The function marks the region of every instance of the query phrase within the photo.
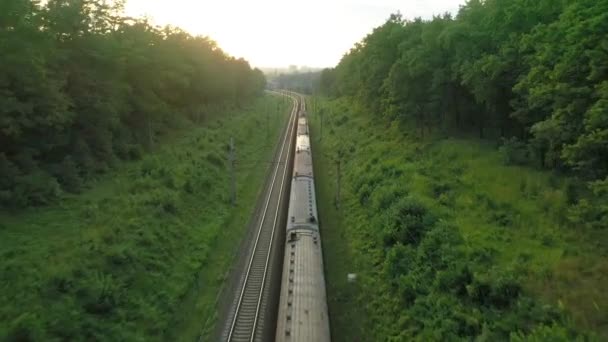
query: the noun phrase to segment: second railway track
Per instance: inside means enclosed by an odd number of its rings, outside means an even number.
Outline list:
[[[272,169],[272,176],[256,225],[256,230],[243,272],[236,290],[234,300],[226,318],[224,329],[221,337],[223,341],[262,341],[264,337],[264,324],[274,324],[274,322],[265,322],[268,306],[268,291],[264,289],[269,288],[269,274],[273,270],[272,253],[274,248],[275,236],[281,228],[280,222],[282,203],[288,182],[290,155],[294,132],[294,125],[300,105],[299,97],[288,96],[295,102],[289,119],[287,128],[282,136],[280,149]]]

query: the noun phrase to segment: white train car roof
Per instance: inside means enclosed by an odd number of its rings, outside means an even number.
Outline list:
[[[287,231],[301,227],[305,227],[310,230],[318,231],[318,218],[315,194],[314,183],[312,178],[306,177],[297,177],[292,180],[291,194],[288,212],[288,218]]]
[[[300,341],[330,342],[329,320],[327,307],[321,243],[318,233],[304,230],[297,230],[287,233],[286,250],[284,258],[282,284],[277,325],[276,342]]]
[[[296,152],[301,150],[305,150],[310,151],[310,140],[308,135],[298,135],[296,141]]]
[[[308,135],[308,127],[307,122],[305,118],[300,118],[298,121],[297,135]]]
[[[293,175],[295,177],[305,176],[309,177],[313,177],[313,167],[312,158],[310,152],[305,150],[301,150],[295,153]]]

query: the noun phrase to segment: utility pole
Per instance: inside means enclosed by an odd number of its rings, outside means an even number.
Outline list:
[[[148,132],[148,136],[149,148],[151,149],[153,146],[152,127],[150,115],[149,113],[147,117],[148,121],[147,124]]]
[[[340,207],[340,203],[341,197],[340,199],[341,187],[341,159],[339,156],[336,162],[337,166],[337,185],[336,204],[336,208],[339,209]]]
[[[320,123],[320,140],[322,140],[323,136],[323,111],[319,111],[321,122]]]
[[[231,199],[231,204],[236,207],[236,185],[235,162],[235,156],[234,139],[235,138],[231,137],[230,142],[229,160],[230,166],[230,173],[231,183],[230,187],[231,195],[230,193]]]

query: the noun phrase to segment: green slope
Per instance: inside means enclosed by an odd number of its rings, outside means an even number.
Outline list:
[[[273,145],[288,114],[290,102],[266,95],[244,109],[217,114],[202,125],[177,131],[153,153],[136,162],[123,164],[82,194],[63,199],[54,205],[0,216],[0,309],[0,339],[35,340],[190,340],[197,337],[204,325],[208,331],[215,315],[215,299],[252,210],[268,164],[262,161],[271,156]],[[238,160],[238,207],[231,207],[228,200],[227,145],[231,135],[235,137]]]
[[[505,166],[495,146],[483,141],[467,139],[419,138],[406,127],[375,120],[353,108],[352,102],[345,99],[331,101],[316,99],[310,102],[312,135],[323,242],[332,333],[335,341],[430,340],[476,339],[489,340],[521,339],[567,341],[588,333],[591,339],[608,336],[608,301],[601,291],[608,283],[606,232],[572,225],[569,220],[573,181],[553,174],[522,167]],[[337,173],[338,158],[342,172],[340,209],[336,209]],[[346,273],[358,273],[356,283],[347,283]]]

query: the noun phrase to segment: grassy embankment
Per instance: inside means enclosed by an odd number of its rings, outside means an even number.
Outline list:
[[[602,291],[608,284],[607,233],[574,226],[568,223],[568,210],[573,197],[572,182],[563,177],[525,167],[505,166],[500,153],[487,142],[467,139],[420,139],[407,129],[374,120],[352,108],[351,102],[318,100],[316,108],[309,102],[319,205],[322,230],[332,334],[335,341],[379,341],[392,337],[398,340],[447,340],[455,338],[490,340],[516,339],[529,334],[541,340],[570,340],[581,332],[595,332],[599,338],[608,338],[608,298]],[[342,194],[340,209],[335,207],[337,169],[336,158],[341,154]],[[346,273],[358,273],[357,283],[346,282]],[[321,137],[321,110],[324,114]]]
[[[270,157],[280,130],[289,112],[290,102],[277,97],[265,96],[243,109],[214,115],[201,125],[176,132],[155,150],[139,161],[123,164],[78,195],[67,196],[55,205],[12,213],[0,213],[0,339],[35,340],[193,340],[206,322],[209,331],[215,316],[215,299],[252,211],[268,164],[260,161]],[[227,144],[231,135],[235,137],[238,162],[238,206],[232,208],[228,199]]]

